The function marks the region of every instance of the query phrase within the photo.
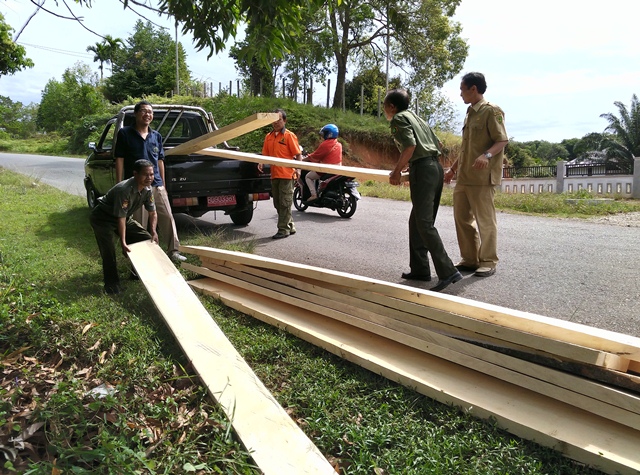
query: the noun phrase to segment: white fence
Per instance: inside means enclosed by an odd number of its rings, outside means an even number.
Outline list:
[[[598,195],[614,195],[636,199],[640,199],[640,158],[636,158],[634,164],[634,171],[632,175],[565,176],[565,170],[566,162],[562,161],[557,163],[557,176],[545,178],[502,178],[501,191],[505,193],[535,194],[542,193],[552,193],[575,192],[583,189]]]

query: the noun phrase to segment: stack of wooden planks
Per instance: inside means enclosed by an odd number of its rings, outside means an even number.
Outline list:
[[[608,473],[640,474],[640,377],[635,374],[640,370],[640,339],[572,323],[344,273],[246,254],[195,246],[182,246],[181,251],[199,256],[202,265],[183,264],[184,268],[205,277],[188,282],[194,288],[218,298],[227,305],[292,333],[331,352],[444,403],[453,404],[480,418],[494,418],[501,427],[516,435],[559,450],[567,456]]]

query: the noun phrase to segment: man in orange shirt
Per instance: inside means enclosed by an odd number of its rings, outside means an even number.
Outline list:
[[[271,238],[276,239],[286,238],[296,232],[292,217],[291,208],[293,201],[294,178],[295,168],[271,165],[271,179],[273,203],[278,215],[278,232]],[[281,109],[273,111],[280,114],[280,118],[272,124],[273,130],[265,137],[262,154],[266,156],[296,160],[302,160],[301,151],[298,141],[297,136],[286,128],[286,112]]]

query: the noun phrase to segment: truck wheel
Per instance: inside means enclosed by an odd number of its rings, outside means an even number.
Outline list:
[[[251,222],[253,215],[253,208],[250,208],[240,211],[230,212],[229,215],[234,224],[239,225],[247,225]]]
[[[300,188],[301,187],[296,186],[294,190],[293,201],[293,203],[296,209],[300,211],[305,211],[308,207],[308,205],[304,204],[302,198],[302,192]]]
[[[97,204],[98,195],[95,189],[91,183],[92,182],[88,182],[87,184],[86,193],[87,203],[90,209],[94,209]]]

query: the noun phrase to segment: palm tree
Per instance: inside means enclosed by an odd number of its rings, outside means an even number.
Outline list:
[[[86,51],[94,53],[94,62],[100,62],[99,67],[101,75],[100,78],[101,82],[103,79],[103,73],[104,63],[109,61],[108,51],[108,47],[103,43],[95,43],[97,44],[87,47]]]
[[[110,35],[105,35],[103,43],[106,46],[107,50],[108,61],[111,63],[111,71],[113,74],[113,61],[115,56],[117,52],[124,43],[122,39],[118,38],[114,38]]]
[[[631,101],[631,106],[628,111],[626,107],[622,102],[617,101],[614,103],[618,109],[620,118],[611,113],[601,114],[601,117],[606,119],[610,123],[605,130],[613,135],[604,135],[601,144],[601,148],[606,151],[606,160],[614,162],[629,167],[633,167],[634,157],[640,157],[640,103],[637,96],[634,94]]]

